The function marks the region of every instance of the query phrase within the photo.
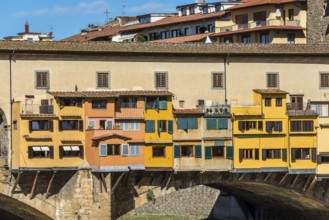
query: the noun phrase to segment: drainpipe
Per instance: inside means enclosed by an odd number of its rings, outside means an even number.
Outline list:
[[[12,61],[16,62],[15,61],[13,58],[15,54],[15,53],[14,49],[12,53],[9,57],[9,78],[10,96],[10,172],[12,176],[12,158],[13,152],[12,154],[13,142],[12,138],[13,128],[13,122],[12,118],[13,112],[13,105],[12,88]]]
[[[225,99],[225,105],[227,105],[227,76],[226,78],[227,74],[227,70],[226,65],[230,63],[228,62],[229,56],[229,54],[227,54],[224,58],[224,83]]]

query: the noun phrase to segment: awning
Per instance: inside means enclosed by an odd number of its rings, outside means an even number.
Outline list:
[[[63,146],[63,150],[66,151],[71,151],[71,147],[69,146]]]
[[[134,39],[134,38],[137,34],[136,32],[135,34],[125,35],[120,35],[122,36],[118,37],[117,42],[122,42],[126,40],[130,40]]]
[[[79,146],[71,146],[71,150],[74,151],[80,151],[80,150]]]
[[[41,148],[39,147],[32,147],[33,151],[41,151]]]
[[[49,151],[50,150],[49,147],[45,146],[40,148],[42,149],[40,150],[45,151]]]

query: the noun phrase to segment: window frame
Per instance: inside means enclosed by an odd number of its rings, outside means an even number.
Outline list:
[[[212,157],[215,158],[224,158],[225,156],[225,146],[212,146]],[[219,155],[218,155],[214,153],[216,149],[219,149],[220,151]]]
[[[155,89],[160,90],[168,90],[169,86],[168,87],[169,81],[168,72],[166,71],[157,71],[155,72],[154,73],[154,85]],[[162,80],[163,82],[163,75],[165,79],[164,86],[161,84],[163,84]],[[158,83],[158,76],[159,78],[159,86]]]
[[[99,89],[110,89],[110,71],[97,71],[96,74],[96,88]],[[104,85],[104,83],[103,81],[103,85],[100,85],[99,79],[99,75],[101,75],[102,74],[107,75],[107,80],[106,84],[108,85]],[[104,80],[103,78],[102,80]]]
[[[83,146],[81,145],[62,145],[58,146],[60,147],[60,158],[71,158],[82,157],[83,155]],[[66,156],[64,153],[64,152],[79,152],[78,155],[72,155]],[[72,150],[72,147],[79,147],[79,151],[76,151]],[[64,148],[65,147],[70,147],[71,149],[71,151],[65,151]]]
[[[322,89],[328,89],[329,87],[329,72],[319,72],[319,88]],[[322,75],[325,75],[326,77],[325,82],[327,83],[323,83],[327,85],[323,85],[322,80]]]
[[[44,90],[49,90],[50,88],[50,75],[49,70],[36,70],[35,73],[35,89],[43,90],[46,89]],[[41,74],[46,74],[45,77],[46,78],[45,82],[43,82],[39,85],[38,82],[38,75]],[[43,81],[45,80],[39,79],[42,81]],[[43,83],[47,84],[45,85],[43,85]]]
[[[214,89],[223,89],[225,88],[225,84],[224,73],[222,72],[211,72],[211,88]],[[218,85],[215,85],[216,80],[218,80]],[[219,75],[216,77],[220,77],[217,79],[215,79],[216,75]]]
[[[161,158],[166,157],[166,146],[152,146],[152,157],[155,158]],[[157,156],[159,155],[154,155],[155,152],[154,149],[163,149],[163,155]]]
[[[269,88],[279,88],[280,85],[279,81],[280,83],[279,78],[279,73],[277,72],[267,72],[266,75],[266,87]],[[276,78],[275,86],[273,85],[272,87],[273,82],[270,81],[274,79],[272,79],[268,78],[271,76],[275,76]]]
[[[194,157],[194,146],[192,145],[181,145],[180,147],[181,153],[181,157],[188,157],[186,158]],[[187,155],[183,154],[183,148],[185,149],[188,148],[189,150],[190,155]],[[185,152],[184,153],[185,153],[189,152],[187,151]]]

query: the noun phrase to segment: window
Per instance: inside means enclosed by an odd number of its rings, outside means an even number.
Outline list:
[[[140,145],[129,145],[129,155],[132,156],[140,156]]]
[[[223,73],[212,73],[212,88],[221,88],[225,87],[222,85],[224,84],[223,81]]]
[[[293,21],[294,19],[294,9],[289,9],[288,12],[288,17],[289,21]]]
[[[81,146],[60,146],[60,158],[67,157],[83,157],[83,147]]]
[[[187,9],[186,8],[182,8],[181,10],[182,16],[186,16],[187,14]]]
[[[224,157],[224,146],[213,146],[212,149],[212,156],[215,157]]]
[[[167,97],[146,97],[146,106],[145,104],[146,109],[155,109],[166,110],[167,108]]]
[[[279,86],[279,77],[278,73],[267,73],[267,87],[270,88],[278,88]]]
[[[168,73],[166,72],[156,72],[155,75],[155,88],[158,89],[166,89],[164,90],[168,89]]]
[[[155,32],[149,34],[149,39],[150,41],[155,40],[157,40],[157,33]]]
[[[207,27],[208,32],[214,32],[215,30],[215,28],[213,24],[208,24]]]
[[[86,128],[91,129],[95,129],[96,127],[96,121],[94,120],[88,120],[88,127]]]
[[[50,88],[49,81],[49,72],[47,71],[37,71],[36,74],[36,78],[35,85],[36,89],[48,89]]]
[[[265,151],[265,149],[261,152],[263,153],[262,157],[263,155],[263,160],[270,159],[280,159],[281,157],[281,150],[279,149],[266,149]]]
[[[189,7],[190,15],[195,14],[195,7]]]
[[[289,109],[290,110],[303,110],[303,95],[290,95],[290,98],[291,102],[289,107],[288,105]]]
[[[195,34],[199,34],[200,32],[200,26],[196,26],[195,29]]]
[[[217,12],[221,11],[221,4],[216,4],[215,7],[215,11]]]
[[[165,157],[165,147],[152,147],[152,156],[155,157]]]
[[[188,36],[189,34],[189,28],[184,28],[184,36]]]
[[[120,123],[120,127],[122,130],[133,131],[138,131],[140,130],[139,121],[132,120],[130,121],[121,121]]]
[[[105,100],[93,100],[92,103],[92,109],[106,109],[107,107],[107,101]]]
[[[167,121],[165,120],[158,120],[158,132],[167,132]]]
[[[82,99],[67,98],[65,99],[61,99],[61,106],[64,107],[73,106],[82,107]]]
[[[228,129],[228,119],[226,118],[207,118],[206,121],[207,121],[207,125],[206,129],[209,130],[215,130]]]
[[[204,14],[208,14],[209,10],[209,8],[207,7],[203,7],[203,11],[202,9],[203,13]]]
[[[327,117],[329,116],[328,111],[329,107],[328,109],[329,104],[327,103],[311,103],[311,110],[315,111],[320,117]]]
[[[241,15],[236,15],[235,17],[235,21],[238,27],[238,29],[247,29],[248,27],[248,14],[243,14]]]
[[[246,35],[241,35],[241,42],[244,43],[250,43],[251,41],[251,39],[250,34],[244,34]]]
[[[168,31],[164,31],[160,32],[161,39],[167,39],[168,37]]]
[[[182,130],[187,130],[198,129],[198,118],[177,118],[177,129]]]
[[[171,37],[173,38],[181,36],[180,35],[180,30],[178,29],[173,30],[171,32]]]
[[[240,149],[239,152],[240,160],[245,159],[253,159],[253,150],[251,149]]]
[[[294,148],[296,149],[292,149],[292,160],[297,160],[295,159],[304,160],[309,160],[310,158],[310,148]]]
[[[149,17],[142,17],[144,18],[139,18],[139,22],[142,24],[146,23],[150,23],[151,22],[151,18]]]
[[[18,129],[18,125],[17,120],[14,120],[13,123],[13,129],[16,130]],[[1,120],[1,116],[0,119],[0,125],[2,123]]]
[[[266,44],[270,43],[270,36],[268,32],[264,33],[260,33],[260,43],[262,43]]]
[[[238,124],[239,130],[243,130],[241,131],[246,130],[257,129],[256,125],[257,123],[257,121],[239,121]]]
[[[254,22],[256,22],[256,26],[261,26],[266,25],[266,11],[261,11],[259,12],[255,12],[253,15]]]
[[[276,98],[276,107],[282,107],[282,98]]]
[[[290,131],[292,132],[309,131],[311,132],[314,131],[314,122],[311,120],[306,120],[302,121],[298,120],[298,121],[293,120],[295,121],[290,121]]]
[[[323,88],[329,87],[329,73],[320,73],[320,87]]]
[[[114,156],[116,156],[121,155],[121,146],[119,144],[115,144],[115,145],[108,144],[107,147],[107,155]]]
[[[274,131],[281,132],[282,130],[282,122],[280,121],[267,121],[266,124],[266,132],[272,133],[270,132]]]
[[[81,120],[61,120],[63,121],[59,121],[59,126],[60,130],[78,130],[82,131],[83,129],[83,121]]]
[[[30,132],[33,131],[43,131],[47,130],[52,131],[53,129],[53,121],[43,120],[32,120],[34,121],[29,121],[29,124]]]
[[[28,157],[29,159],[38,158],[52,158],[53,160],[53,146],[29,146],[28,149]]]
[[[121,101],[121,108],[137,108],[137,98],[135,97],[124,97],[126,98],[122,98]]]
[[[101,72],[97,73],[97,88],[109,88],[109,73],[105,72]]]
[[[270,98],[265,98],[265,105],[266,107],[270,107],[271,105],[272,99]]]
[[[193,157],[193,146],[181,146],[181,156],[184,157]]]
[[[290,44],[295,44],[295,33],[288,33],[287,36],[287,43]]]

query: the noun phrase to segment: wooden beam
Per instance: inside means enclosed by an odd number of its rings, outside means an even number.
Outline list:
[[[299,177],[299,175],[298,173],[294,179],[293,184],[292,182],[291,188],[295,188],[294,187],[296,184]]]
[[[49,193],[53,182],[55,176],[57,172],[58,171],[53,171],[52,177],[51,178],[48,184],[48,186],[46,192],[45,198],[47,199],[49,197]]]
[[[30,200],[32,200],[34,196],[36,186],[38,178],[40,171],[37,171],[35,176],[32,188],[30,195]]]
[[[267,181],[271,176],[271,173],[268,173],[264,180],[266,183]]]
[[[128,181],[131,173],[130,169],[125,176],[123,182],[126,187],[128,183]]]
[[[317,180],[316,176],[314,176],[312,181],[308,188],[307,187],[306,193],[309,193],[313,188],[317,182]]]
[[[305,184],[304,183],[303,191],[305,192],[307,188],[307,187],[309,184],[312,178],[312,175],[309,175],[309,176]]]
[[[238,179],[240,181],[243,179],[246,174],[247,173],[243,173]]]
[[[104,192],[103,191],[103,186],[102,179],[102,175],[101,174],[103,173],[99,173],[99,177],[100,187],[100,193]]]
[[[114,185],[111,190],[111,194],[113,194],[115,190],[124,176],[126,173],[127,172],[123,172],[119,177]]]
[[[16,188],[18,184],[20,179],[23,172],[19,171],[16,179],[13,187],[11,193],[14,193]]]
[[[282,184],[289,174],[287,172],[283,177],[279,183],[280,186]]]
[[[101,173],[101,177],[104,188],[104,189],[107,194],[107,187],[106,180],[104,176],[104,173]]]
[[[169,177],[165,186],[166,191],[167,190],[171,180],[173,173],[174,172],[171,172]]]

